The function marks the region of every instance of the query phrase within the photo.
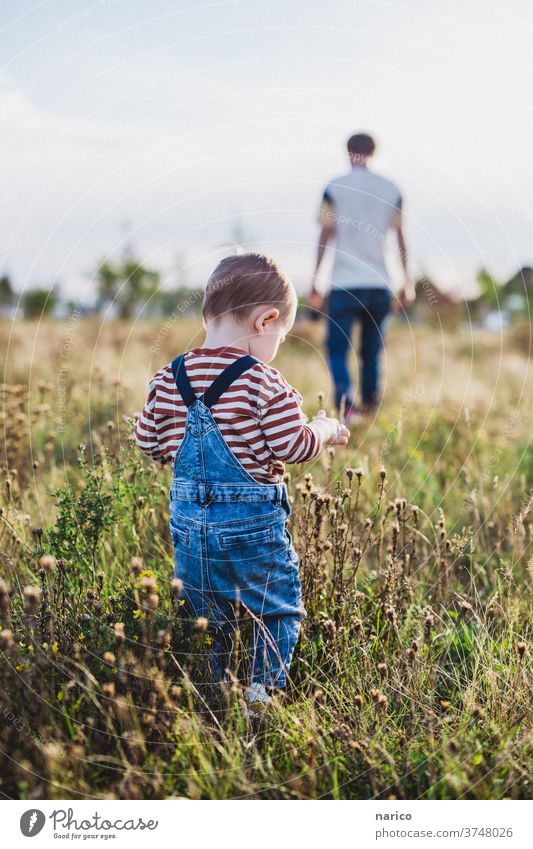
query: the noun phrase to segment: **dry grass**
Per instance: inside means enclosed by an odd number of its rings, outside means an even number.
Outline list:
[[[241,707],[239,678],[244,661],[242,646],[235,655],[235,684],[222,694],[204,684],[205,632],[190,633],[171,590],[172,564],[166,497],[169,474],[144,462],[131,442],[131,423],[122,418],[140,408],[150,375],[179,351],[202,340],[198,325],[189,320],[165,329],[151,324],[134,325],[82,323],[0,326],[0,338],[5,355],[0,534],[0,702],[1,793],[9,797],[230,798],[246,796],[265,798],[493,798],[529,796],[528,564],[531,534],[531,422],[525,414],[532,389],[527,359],[503,338],[394,324],[385,361],[386,399],[375,419],[354,432],[348,449],[330,450],[311,466],[290,468],[291,530],[300,555],[307,617],[294,663],[290,694],[259,726],[250,724]],[[329,384],[321,348],[321,327],[303,322],[283,348],[276,364],[304,396],[311,415]]]

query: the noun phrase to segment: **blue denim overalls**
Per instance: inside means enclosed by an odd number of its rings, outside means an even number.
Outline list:
[[[172,362],[172,370],[180,395],[188,408],[184,436],[175,458],[170,497],[170,528],[175,551],[175,577],[182,581],[185,612],[190,616],[207,618],[213,641],[210,659],[211,672],[216,680],[224,680],[232,649],[232,635],[239,617],[248,614],[252,620],[250,680],[267,686],[284,687],[292,656],[305,610],[302,604],[298,557],[285,524],[291,512],[286,484],[260,484],[249,474],[227,445],[209,409],[233,381],[259,361],[247,355],[231,363],[213,382],[200,398],[196,397],[188,380],[183,353]]]

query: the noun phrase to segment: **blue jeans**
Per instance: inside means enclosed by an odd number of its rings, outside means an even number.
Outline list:
[[[355,401],[348,367],[348,355],[351,343],[351,336],[354,320],[360,320],[361,324],[360,358],[361,366],[361,393],[363,404],[376,404],[379,399],[379,358],[383,343],[385,320],[391,309],[391,291],[386,288],[361,287],[350,289],[332,289],[329,294],[327,308],[327,318],[328,330],[326,343],[330,368],[335,386],[335,400],[338,407],[341,403],[342,397],[346,395],[346,403],[351,405]]]
[[[306,614],[302,601],[298,557],[285,523],[292,512],[285,483],[262,484],[253,479],[227,445],[209,409],[221,393],[214,383],[201,399],[193,395],[184,367],[177,365],[175,374],[177,386],[188,408],[185,434],[175,457],[169,504],[170,528],[175,554],[175,577],[181,581],[183,608],[188,617],[206,619],[211,640],[209,659],[212,675],[217,680],[224,680],[231,659],[233,633],[243,616],[252,620],[249,680],[271,687],[284,687],[302,621]],[[234,374],[246,364],[238,360],[226,369]]]

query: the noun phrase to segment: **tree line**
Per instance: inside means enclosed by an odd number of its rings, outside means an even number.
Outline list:
[[[94,275],[95,291],[94,303],[82,311],[125,320],[129,320],[140,314],[148,318],[165,317],[182,304],[181,312],[198,312],[201,303],[202,287],[162,288],[160,271],[149,268],[133,255],[127,255],[116,261],[106,260],[100,263]],[[533,296],[533,268],[523,267],[506,282],[496,280],[485,268],[477,276],[478,294],[462,304],[452,293],[443,292],[437,284],[426,277],[420,277],[416,282],[417,306],[413,307],[427,317],[434,311],[454,311],[461,314],[466,305],[469,318],[482,319],[491,310],[505,311],[511,315],[530,316]],[[0,279],[0,314],[14,315],[18,309],[23,317],[30,319],[65,314],[80,306],[62,298],[59,286],[26,288],[20,293],[16,291],[9,276],[5,273]]]

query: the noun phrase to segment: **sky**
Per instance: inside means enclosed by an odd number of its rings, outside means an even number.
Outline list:
[[[394,180],[403,192],[406,235],[414,274],[427,274],[443,287],[471,294],[478,269],[486,267],[502,281],[533,260],[533,173],[529,148],[533,129],[533,11],[529,1],[451,0],[331,0],[325,4],[300,0],[231,0],[224,2],[109,0],[2,0],[0,26],[3,47],[0,70],[0,273],[9,273],[16,288],[58,285],[65,296],[84,301],[94,297],[94,271],[101,259],[120,257],[128,243],[148,266],[161,269],[165,286],[201,285],[216,262],[237,238],[249,249],[265,251],[280,260],[302,293],[307,290],[315,256],[317,208],[326,182],[347,170],[346,137],[362,129],[373,133],[379,145],[372,167]],[[395,257],[390,258],[394,284],[402,282]],[[327,288],[328,265],[322,283]]]

